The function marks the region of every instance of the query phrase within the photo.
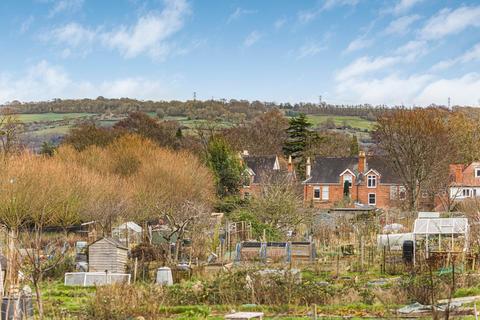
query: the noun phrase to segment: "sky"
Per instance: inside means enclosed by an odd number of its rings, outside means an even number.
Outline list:
[[[16,100],[35,101],[65,98],[127,97],[148,100],[192,100],[195,91],[197,99],[242,99],[281,102],[326,102],[336,104],[357,104],[421,106],[436,104],[467,105],[480,106],[480,0],[424,0],[75,0],[1,0],[0,5],[0,103]]]

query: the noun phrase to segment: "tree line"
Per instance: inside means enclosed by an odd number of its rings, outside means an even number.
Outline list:
[[[13,101],[4,105],[17,113],[45,113],[49,112],[62,113],[76,113],[74,112],[124,114],[137,111],[149,113],[156,113],[159,117],[170,116],[177,116],[188,117],[192,119],[219,119],[236,123],[245,120],[249,120],[266,111],[274,109],[284,110],[287,115],[295,116],[300,113],[311,114],[325,114],[343,116],[357,116],[371,120],[386,109],[384,106],[374,106],[366,104],[360,105],[339,105],[324,103],[283,103],[226,99],[197,100],[177,101],[179,100],[165,101],[138,100],[129,98],[111,99],[100,97],[94,99],[55,99],[50,101],[32,102],[25,102]]]

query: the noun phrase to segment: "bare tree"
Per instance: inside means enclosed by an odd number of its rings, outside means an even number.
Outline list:
[[[379,117],[374,135],[377,143],[378,152],[384,156],[401,179],[406,189],[408,202],[410,210],[417,210],[419,193],[431,185],[436,183],[436,177],[448,171],[448,167],[456,153],[450,138],[447,122],[448,112],[442,109],[433,108],[408,110],[401,108],[387,112]]]

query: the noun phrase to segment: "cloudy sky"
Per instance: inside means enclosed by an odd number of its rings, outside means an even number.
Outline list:
[[[480,105],[480,1],[473,0],[170,0],[1,0],[0,5],[0,102],[16,100],[26,101],[62,98],[128,97],[160,100],[191,99],[195,91],[198,99],[227,98],[273,101],[318,101],[320,95],[324,101],[343,104],[362,103],[397,105],[447,104],[449,96],[452,104]]]

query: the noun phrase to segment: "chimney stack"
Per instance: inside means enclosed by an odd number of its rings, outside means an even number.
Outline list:
[[[288,165],[287,169],[289,173],[292,173],[293,171],[293,166],[292,159],[291,155],[289,155],[288,160]]]
[[[366,155],[364,151],[360,151],[359,153],[358,160],[358,170],[360,173],[364,173],[366,169]]]
[[[450,166],[454,168],[454,178],[456,183],[462,183],[463,181],[463,165],[459,164],[455,164]]]
[[[307,180],[309,177],[310,179],[311,173],[311,164],[310,157],[307,157],[306,166],[306,170],[305,172]]]

